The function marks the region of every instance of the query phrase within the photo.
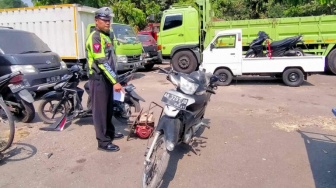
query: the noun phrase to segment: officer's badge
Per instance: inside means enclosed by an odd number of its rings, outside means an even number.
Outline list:
[[[95,51],[96,53],[100,51],[101,45],[99,44],[93,44],[94,53]]]

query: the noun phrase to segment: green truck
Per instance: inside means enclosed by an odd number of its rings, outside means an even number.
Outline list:
[[[202,51],[209,45],[210,41],[218,31],[222,30],[239,28],[242,29],[243,55],[249,48],[249,44],[256,38],[259,31],[265,31],[275,41],[301,34],[302,34],[305,45],[300,46],[304,52],[313,54],[326,56],[326,62],[325,69],[336,75],[336,15],[285,18],[267,19],[242,20],[236,21],[214,21],[210,0],[194,0],[199,7],[199,11],[191,6],[172,6],[163,12],[160,25],[160,31],[158,35],[158,46],[164,59],[170,59],[174,69],[180,72],[189,73],[197,69],[202,61]]]
[[[120,71],[132,69],[136,63],[139,64],[143,64],[143,49],[142,44],[138,39],[132,27],[128,25],[124,24],[116,23],[112,23],[111,26],[111,33],[114,37],[113,44],[116,56],[117,56],[117,70]],[[87,25],[87,30],[86,34],[88,36],[95,29],[95,25],[94,23]]]

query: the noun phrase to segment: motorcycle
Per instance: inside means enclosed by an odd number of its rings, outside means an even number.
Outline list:
[[[33,96],[31,94],[25,87],[30,85],[27,81],[23,79],[23,76],[21,72],[12,72],[14,73],[7,74],[1,77],[0,78],[0,85],[1,101],[2,99],[10,111],[12,113],[24,123],[28,123],[32,121],[35,117],[35,109],[33,104],[34,100]]]
[[[38,109],[38,113],[40,117],[43,121],[45,123],[53,124],[57,122],[55,115],[58,113],[65,115],[71,119],[80,118],[91,117],[92,113],[90,101],[90,95],[87,102],[87,109],[84,109],[81,103],[84,90],[78,87],[80,79],[84,74],[80,69],[78,65],[73,65],[69,70],[72,74],[67,75],[59,82],[54,86],[54,91],[51,91],[42,96],[42,100]],[[115,110],[114,117],[119,118],[126,118],[130,117],[131,113],[131,107],[135,107],[135,112],[140,112],[140,105],[139,100],[146,101],[135,92],[135,88],[133,84],[127,85],[129,77],[137,69],[133,69],[133,70],[122,75],[118,76],[118,80],[126,91],[124,102],[118,101],[114,101],[114,106]],[[85,92],[89,93],[88,83],[86,83],[84,87],[85,87]],[[45,111],[45,106],[49,103],[51,104],[47,111]],[[52,117],[48,117],[45,112],[51,112]],[[50,102],[57,101],[55,105]]]
[[[216,75],[211,75],[207,74],[201,70],[195,71],[189,74],[180,73],[173,70],[167,71],[160,68],[160,69],[167,74],[167,80],[177,87],[166,92],[165,92],[161,100],[165,105],[163,114],[159,120],[158,125],[155,130],[153,140],[145,155],[144,169],[142,179],[142,183],[143,187],[157,187],[159,184],[166,170],[170,156],[176,146],[182,143],[188,144],[190,143],[201,126],[210,127],[202,122],[208,102],[211,96],[217,88],[215,83],[219,80]]]
[[[299,48],[294,47],[299,43],[303,43],[303,39],[302,41],[303,36],[301,35],[296,36],[283,39],[283,40],[271,42],[269,41],[273,39],[271,39],[268,34],[263,31],[259,31],[258,33],[258,37],[252,41],[250,45],[250,49],[247,51],[245,56],[246,58],[261,57],[267,57],[296,56],[304,56],[304,55],[303,51]],[[263,44],[266,40],[266,44],[267,43],[266,53],[265,55],[263,51],[264,47]]]

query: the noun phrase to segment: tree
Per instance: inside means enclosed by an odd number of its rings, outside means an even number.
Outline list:
[[[0,0],[0,8],[14,8],[27,7],[28,5],[23,2],[21,1],[23,0]]]

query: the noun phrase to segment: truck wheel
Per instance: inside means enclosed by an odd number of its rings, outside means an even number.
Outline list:
[[[216,70],[214,74],[217,76],[218,76],[219,80],[217,83],[217,85],[222,86],[226,86],[230,84],[233,78],[233,76],[231,72],[229,70],[225,69],[220,69]]]
[[[336,74],[336,49],[332,50],[328,55],[327,60],[328,63],[327,64],[328,67],[326,68],[334,74]]]
[[[282,77],[283,81],[287,86],[296,87],[300,86],[303,83],[304,79],[304,75],[302,71],[300,69],[296,68],[291,68],[284,71]]]
[[[196,70],[197,66],[197,61],[192,52],[188,51],[179,51],[173,56],[172,61],[172,65],[175,71],[189,74],[190,73]]]

